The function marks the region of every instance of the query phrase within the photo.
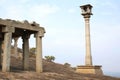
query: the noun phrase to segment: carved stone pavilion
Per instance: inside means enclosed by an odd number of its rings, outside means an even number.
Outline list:
[[[80,6],[81,10],[82,10],[82,14],[85,20],[85,33],[86,47],[86,54],[85,61],[85,65],[83,65],[77,66],[76,72],[79,73],[90,74],[103,75],[103,73],[100,65],[96,65],[94,66],[92,62],[91,47],[91,43],[90,39],[91,41],[90,36],[90,18],[92,14],[92,6],[89,4],[85,5]]]
[[[41,28],[40,25],[35,22],[31,23],[30,23],[27,21],[26,20],[23,22],[7,19],[2,19],[0,18],[0,64],[2,67],[2,72],[9,72],[10,70],[10,63],[11,47],[11,43],[13,38],[14,40],[14,46],[16,46],[15,50],[13,51],[17,52],[17,42],[19,37],[22,37],[23,45],[22,43],[23,53],[23,66],[24,70],[29,70],[29,39],[31,34],[35,34],[34,35],[36,39],[36,72],[41,72],[43,71],[42,64],[42,37],[44,36],[45,30],[42,26]],[[3,50],[2,52],[2,50],[2,42],[4,47]],[[2,53],[3,51],[3,57],[1,57],[2,55]]]

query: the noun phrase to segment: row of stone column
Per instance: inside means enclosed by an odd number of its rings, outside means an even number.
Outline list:
[[[0,63],[2,63],[1,65],[2,65],[2,72],[6,72],[10,71],[10,60],[11,48],[12,34],[12,33],[16,32],[14,30],[14,28],[10,27],[6,26],[8,27],[3,28],[2,31],[4,34],[4,40],[1,39],[3,38],[0,38]],[[42,66],[42,38],[44,35],[44,31],[42,30],[40,31],[39,31],[35,33],[36,43],[36,52],[35,50],[36,54],[35,52],[36,56],[36,72],[41,72],[43,71]],[[29,40],[30,34],[25,32],[26,33],[22,36],[23,42],[23,66],[24,70],[28,70],[29,68]],[[14,52],[16,53],[17,51],[17,42],[18,38],[13,39],[15,40],[15,42],[14,47],[16,48]],[[2,42],[3,40],[4,42],[3,54],[3,58],[2,62],[1,61],[2,47]],[[10,29],[7,29],[8,28]]]

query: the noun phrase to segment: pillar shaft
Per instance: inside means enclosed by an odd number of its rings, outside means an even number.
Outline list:
[[[0,65],[1,67],[2,59],[2,39],[0,37]]]
[[[85,18],[85,31],[86,45],[86,53],[85,64],[91,66],[92,64],[92,60],[91,51],[91,47],[90,34],[90,27],[89,18]]]
[[[10,60],[11,48],[11,44],[12,36],[12,32],[6,32],[4,35],[4,43],[3,56],[3,61],[2,70],[3,72],[7,72],[10,71]]]
[[[36,36],[36,72],[42,72],[43,71],[42,64],[42,37],[39,36],[39,33],[37,33]]]
[[[29,38],[26,36],[24,36],[23,39],[23,69],[25,70],[29,70]]]
[[[15,38],[14,39],[14,53],[16,56],[17,58],[18,54],[18,50],[17,52],[18,46],[17,48],[18,39],[20,38],[17,37]]]

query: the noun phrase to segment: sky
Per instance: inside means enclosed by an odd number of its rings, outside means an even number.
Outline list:
[[[120,15],[119,17],[120,9],[120,0],[0,0],[0,18],[5,19],[10,19],[22,21],[27,20],[30,22],[34,21],[40,24],[40,26],[45,28],[46,32],[44,37],[43,38],[43,57],[49,55],[55,56],[55,62],[63,64],[67,62],[68,63],[75,67],[78,65],[84,65],[85,59],[85,30],[84,19],[82,15],[81,14],[81,10],[79,6],[86,4],[91,4],[93,7],[92,12],[93,14],[90,19],[91,37],[91,47],[93,62],[94,65],[102,65],[102,70],[105,72],[120,72],[120,62],[119,64],[120,58],[120,21]],[[30,47],[35,47],[35,39],[32,34],[30,40]],[[22,43],[21,39],[19,39],[18,47],[22,47]]]

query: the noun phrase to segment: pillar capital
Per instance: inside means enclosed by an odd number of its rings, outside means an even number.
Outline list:
[[[15,28],[11,26],[4,26],[6,27],[2,27],[2,32],[6,32],[4,33],[9,32],[15,33],[13,32],[15,32]]]
[[[88,4],[80,6],[81,10],[82,10],[82,14],[84,17],[85,18],[90,18],[90,17],[92,14],[92,5]]]
[[[18,41],[19,37],[14,37],[13,39],[16,41]]]
[[[30,38],[30,34],[29,33],[25,33],[22,37],[22,39],[29,39]]]
[[[41,30],[35,33],[34,36],[35,37],[44,37],[45,31],[44,27],[43,29],[42,27]]]
[[[44,37],[44,33],[42,31],[38,31],[38,32],[34,34],[34,37]]]

